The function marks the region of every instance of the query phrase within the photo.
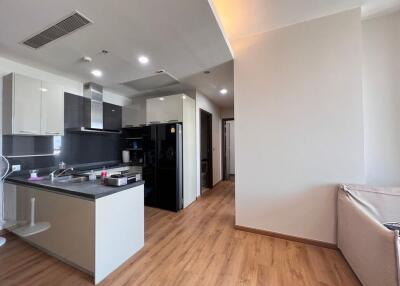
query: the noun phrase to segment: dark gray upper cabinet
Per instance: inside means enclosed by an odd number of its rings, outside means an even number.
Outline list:
[[[122,107],[120,106],[104,102],[103,105],[103,128],[105,129],[118,130],[122,128]]]
[[[84,112],[85,100],[89,102],[89,99],[76,95],[68,93],[65,93],[64,100],[64,125],[66,129],[69,128],[79,128],[83,126],[84,122]]]
[[[88,121],[87,116],[90,115],[90,110],[86,110],[90,107],[90,99],[81,96],[65,93],[64,101],[65,101],[64,108],[65,106],[64,114],[65,128],[72,128],[89,127],[91,126],[86,126]],[[118,130],[122,128],[122,107],[117,105],[112,104],[103,102],[103,129]]]

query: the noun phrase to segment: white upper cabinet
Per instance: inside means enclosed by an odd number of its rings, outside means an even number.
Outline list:
[[[13,114],[14,123],[13,134],[23,134],[27,135],[32,134],[41,134],[41,82],[42,81],[25,76],[16,74],[14,76],[14,116]]]
[[[64,131],[64,99],[62,87],[55,84],[49,83],[23,75],[13,73],[3,77],[3,134],[26,135],[63,135]]]
[[[63,90],[62,86],[55,84],[42,81],[42,103],[41,126],[41,131],[42,135],[64,135],[64,101]]]
[[[152,98],[146,100],[146,120],[147,124],[155,123],[158,122],[162,123],[175,121],[182,122],[183,118],[183,94],[177,94],[179,95],[174,95],[163,97]]]

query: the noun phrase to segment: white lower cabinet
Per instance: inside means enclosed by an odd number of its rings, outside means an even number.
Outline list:
[[[51,255],[93,276],[95,284],[99,283],[143,247],[144,243],[144,186],[140,185],[93,200],[61,194],[51,190],[40,189],[4,183],[7,206],[5,212],[7,220],[18,222],[9,230],[19,236],[18,228],[29,225],[31,212],[31,198],[35,198],[35,224],[41,224],[45,223],[51,227],[22,238],[30,243]]]

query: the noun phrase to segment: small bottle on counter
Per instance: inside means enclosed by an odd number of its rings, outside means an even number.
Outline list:
[[[95,181],[96,179],[96,175],[92,169],[89,175],[89,181]]]
[[[105,167],[103,167],[101,174],[101,183],[103,184],[105,183],[105,179],[107,176],[107,172]]]

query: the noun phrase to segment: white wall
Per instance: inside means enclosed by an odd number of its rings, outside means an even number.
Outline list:
[[[386,186],[400,186],[400,58],[399,54],[400,50],[400,12],[390,14],[367,20],[362,23],[363,33],[364,61],[363,70],[364,107],[365,109],[365,135],[366,157],[366,176],[368,184]]]
[[[134,126],[138,126],[142,124],[146,124],[146,101],[147,97],[142,96],[138,96],[133,98],[131,104],[123,107],[122,112],[122,125],[125,126],[130,125]]]
[[[235,112],[236,176],[236,224],[243,226],[332,243],[336,243],[336,192],[338,183],[365,183],[364,169],[363,116],[361,62],[361,24],[360,9],[350,11],[306,22],[270,32],[238,40],[233,43],[235,55]]]
[[[117,93],[104,89],[103,92],[103,101],[109,103],[121,106],[125,106],[131,104],[132,100],[131,98],[117,94]]]
[[[213,183],[214,185],[220,181],[222,177],[221,174],[222,170],[221,159],[221,126],[222,124],[220,111],[218,107],[213,103],[204,95],[197,91],[196,94],[196,128],[197,162],[200,162],[200,109],[204,110],[212,114],[212,133],[213,169]],[[200,173],[198,170],[197,175],[197,195],[200,196],[200,192],[201,188],[200,183]],[[200,168],[199,164],[197,168]]]
[[[222,108],[221,111],[221,118],[234,118],[234,108],[232,107],[228,108]]]

